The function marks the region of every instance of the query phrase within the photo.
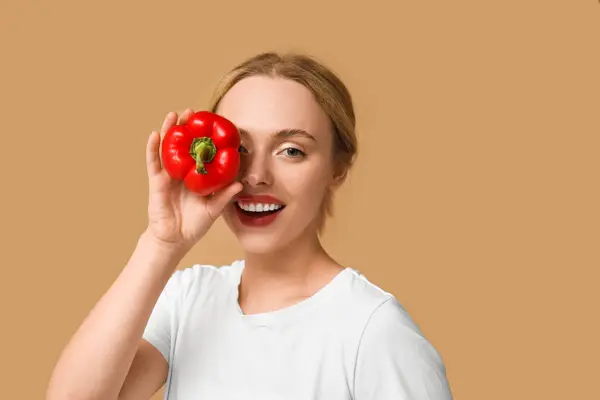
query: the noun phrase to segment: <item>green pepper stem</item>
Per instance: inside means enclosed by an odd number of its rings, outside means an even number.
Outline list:
[[[205,167],[205,163],[211,162],[216,154],[216,147],[211,139],[207,137],[201,137],[194,139],[190,147],[190,154],[196,162],[196,171],[201,174],[206,174],[207,172]]]

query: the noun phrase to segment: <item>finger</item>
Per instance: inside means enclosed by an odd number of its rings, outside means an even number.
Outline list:
[[[152,131],[148,139],[146,150],[146,156],[147,172],[149,177],[157,174],[161,172],[162,168],[160,158],[159,149],[160,139],[159,135],[157,131]]]
[[[190,116],[194,113],[193,109],[189,108],[182,113],[178,123],[181,125],[186,124]]]
[[[220,191],[216,193],[209,198],[207,202],[207,210],[210,216],[213,221],[219,216],[225,207],[233,198],[237,194],[243,189],[243,185],[239,182],[234,182]]]
[[[160,137],[163,138],[167,132],[177,121],[178,116],[176,112],[169,112],[165,118],[161,127],[160,133]]]

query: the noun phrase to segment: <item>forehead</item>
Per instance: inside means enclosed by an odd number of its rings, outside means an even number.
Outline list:
[[[327,116],[310,91],[301,84],[287,79],[262,76],[254,76],[243,79],[234,85],[222,99],[217,112],[230,120],[239,127],[247,131],[252,135],[269,134],[284,129],[301,129],[305,130],[317,138],[329,134],[330,123]]]

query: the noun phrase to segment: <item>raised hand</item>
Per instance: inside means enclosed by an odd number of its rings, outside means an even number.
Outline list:
[[[160,132],[153,131],[148,139],[146,151],[146,159],[149,188],[148,211],[148,226],[147,233],[160,242],[182,247],[189,249],[205,234],[220,215],[226,205],[243,187],[240,182],[235,182],[210,197],[202,197],[187,190],[182,181],[173,180],[163,168],[160,157],[160,145],[165,134],[175,123],[184,124],[193,113],[192,109],[187,109],[181,116],[178,122],[178,113],[172,112],[165,117]]]

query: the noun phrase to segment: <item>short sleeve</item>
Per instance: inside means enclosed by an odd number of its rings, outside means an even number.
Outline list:
[[[452,396],[446,376],[446,370],[439,353],[423,335],[402,306],[393,296],[381,303],[373,313],[364,330],[358,349],[356,364],[354,386],[354,400],[452,400]]]
[[[150,343],[159,350],[167,361],[170,362],[172,345],[176,336],[180,314],[182,296],[186,279],[186,270],[176,270],[168,281],[160,295],[147,322],[142,338]]]

